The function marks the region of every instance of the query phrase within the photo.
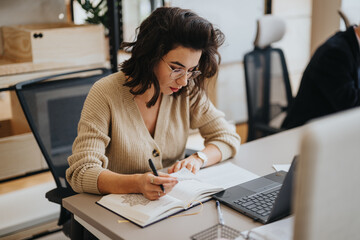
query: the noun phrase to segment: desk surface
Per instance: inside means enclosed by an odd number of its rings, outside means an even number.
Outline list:
[[[201,212],[197,215],[176,217],[166,219],[145,228],[141,228],[130,222],[118,223],[118,220],[124,220],[121,217],[94,203],[101,198],[101,196],[88,194],[78,194],[63,200],[63,206],[74,214],[75,218],[97,237],[101,236],[102,240],[105,236],[111,239],[143,239],[146,235],[146,239],[188,239],[193,235],[218,223],[218,218],[214,200],[205,203]],[[283,164],[290,163],[294,157],[299,151],[302,128],[296,128],[241,145],[239,152],[234,159],[228,160],[258,175],[265,175],[274,171],[272,164]],[[250,229],[262,225],[247,217],[223,205],[222,206],[225,224],[233,228],[241,231]],[[202,206],[197,206],[185,212],[187,213],[198,212]]]

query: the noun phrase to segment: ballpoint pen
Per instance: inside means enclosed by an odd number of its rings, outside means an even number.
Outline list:
[[[148,160],[151,170],[152,168],[153,173],[155,176],[159,176],[156,169],[154,164],[151,159]],[[163,185],[161,184],[160,186],[161,190],[165,193],[165,191]]]
[[[220,204],[218,200],[217,199],[216,204],[218,214],[219,222],[221,225],[225,225],[225,223],[223,217],[222,212],[220,208]]]

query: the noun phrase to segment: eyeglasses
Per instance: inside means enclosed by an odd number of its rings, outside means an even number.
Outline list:
[[[198,77],[201,73],[202,72],[197,70],[195,71],[185,71],[184,69],[178,68],[174,69],[166,62],[162,59],[167,65],[170,70],[172,71],[170,75],[170,77],[172,80],[176,80],[182,77],[186,74],[188,82],[190,80],[196,79],[194,78]]]

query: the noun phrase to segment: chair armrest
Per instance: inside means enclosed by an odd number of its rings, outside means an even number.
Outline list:
[[[51,202],[53,202],[62,205],[62,199],[76,194],[72,189],[68,188],[56,188],[49,191],[45,194],[45,197]]]

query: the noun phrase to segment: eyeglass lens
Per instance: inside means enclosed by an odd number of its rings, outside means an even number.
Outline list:
[[[171,75],[170,75],[172,79],[177,79],[182,77],[186,74],[187,74],[187,78],[190,80],[195,78],[201,74],[201,72],[199,71],[186,72],[185,70],[181,69],[176,69],[172,71]]]

